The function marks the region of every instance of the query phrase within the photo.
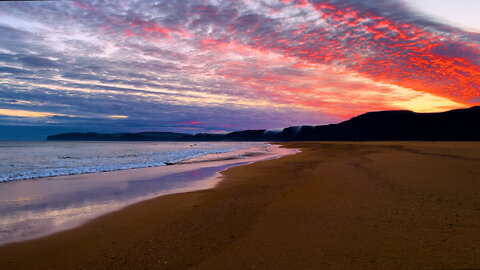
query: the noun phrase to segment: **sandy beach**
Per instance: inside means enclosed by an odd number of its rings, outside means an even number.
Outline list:
[[[224,180],[216,187],[211,189],[163,196],[139,203],[95,219],[80,227],[34,240],[0,246],[0,269],[275,269],[465,269],[480,268],[480,142],[300,142],[282,144],[286,147],[301,149],[299,154],[227,169],[224,173]]]

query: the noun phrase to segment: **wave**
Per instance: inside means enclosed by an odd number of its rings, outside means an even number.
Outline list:
[[[89,173],[107,172],[114,171],[140,168],[155,167],[176,164],[192,159],[211,154],[218,154],[236,151],[236,148],[232,148],[222,149],[214,148],[212,149],[204,149],[200,150],[190,149],[185,149],[173,152],[138,154],[134,154],[105,157],[91,157],[85,158],[73,156],[59,156],[53,161],[45,167],[25,169],[25,166],[17,168],[12,164],[9,170],[0,172],[0,182],[5,182],[15,180],[21,180],[70,175]],[[81,162],[81,165],[76,164]]]

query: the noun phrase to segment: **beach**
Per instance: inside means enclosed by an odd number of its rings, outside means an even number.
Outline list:
[[[276,159],[230,168],[223,172],[223,179],[215,188],[162,196],[135,204],[92,220],[79,227],[37,239],[0,246],[0,269],[278,269],[413,269],[480,268],[480,142],[297,142],[282,143],[283,147],[301,149],[300,153]]]
[[[4,159],[0,158],[0,175],[38,176],[45,172],[53,176],[28,179],[11,179],[7,181],[0,181],[0,246],[10,243],[33,239],[74,228],[94,218],[123,208],[134,203],[169,194],[186,192],[212,188],[221,180],[219,173],[227,168],[279,157],[295,153],[296,150],[263,143],[205,143],[195,144],[189,143],[121,142],[109,143],[87,142],[67,142],[63,143],[51,142],[30,142],[27,146],[14,142],[0,144]],[[36,155],[44,159],[39,165],[36,158],[23,157],[25,152],[35,148]],[[90,173],[80,173],[86,168],[98,170]],[[5,163],[5,155],[10,157]],[[70,175],[63,175],[66,171]]]

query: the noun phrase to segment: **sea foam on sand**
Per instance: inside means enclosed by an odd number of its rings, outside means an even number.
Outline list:
[[[162,162],[172,162],[190,157],[197,157],[176,165],[107,172],[61,176],[31,180],[0,182],[0,245],[11,242],[34,238],[55,232],[72,228],[100,215],[122,208],[130,204],[162,195],[212,188],[221,180],[215,175],[221,171],[233,166],[274,158],[293,153],[291,149],[285,149],[263,143],[244,143],[236,144],[238,150],[227,152],[234,144],[202,144],[190,143],[192,150],[185,150],[181,154],[163,155]],[[145,160],[145,151],[140,155],[119,158],[123,161],[138,158]],[[214,152],[215,154],[199,156],[207,151]],[[124,166],[114,166],[111,168],[131,168]],[[134,146],[143,149],[144,144]],[[124,150],[115,153],[126,152],[123,144]]]

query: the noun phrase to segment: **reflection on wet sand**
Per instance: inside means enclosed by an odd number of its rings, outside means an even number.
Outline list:
[[[273,146],[265,155],[257,155],[242,159],[215,159],[211,161],[141,169],[50,178],[50,179],[31,180],[3,183],[0,189],[0,244],[28,239],[75,227],[88,220],[100,215],[116,210],[133,203],[162,195],[211,188],[220,180],[216,173],[230,167],[265,159],[269,159],[289,154],[293,151]]]

